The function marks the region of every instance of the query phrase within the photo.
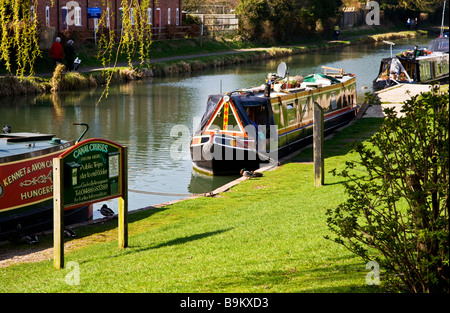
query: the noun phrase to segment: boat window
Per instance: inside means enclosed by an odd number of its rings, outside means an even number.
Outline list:
[[[428,62],[424,63],[421,63],[420,66],[420,78],[422,81],[431,77],[430,72],[430,63]]]
[[[292,124],[296,122],[296,112],[294,103],[292,102],[293,103],[288,103],[286,104],[287,110],[287,118],[288,124]]]
[[[331,104],[332,110],[334,110],[338,107],[337,106],[336,98],[334,90],[332,93],[331,91]]]
[[[309,109],[308,100],[304,100],[302,103],[302,116],[303,118],[307,117],[309,113]]]
[[[280,122],[280,117],[281,111],[279,103],[273,103],[272,106],[273,115],[274,119],[275,125],[281,125]]]

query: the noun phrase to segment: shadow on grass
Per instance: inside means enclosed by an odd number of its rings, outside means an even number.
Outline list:
[[[226,232],[232,229],[233,228],[229,228],[225,229],[222,229],[214,231],[206,232],[192,235],[178,238],[162,243],[153,246],[143,247],[136,249],[135,249],[131,252],[138,252],[161,248],[171,246],[179,245],[209,237],[220,234],[224,232]],[[130,248],[134,248],[136,247],[130,246]]]
[[[76,237],[71,239],[65,238],[66,243],[73,241],[86,241],[86,245],[88,245],[96,242],[96,236],[99,242],[112,241],[117,240],[117,233],[112,230],[118,229],[118,220],[116,216],[112,218],[108,218],[100,219],[95,223],[75,228],[76,233]],[[27,244],[24,240],[17,243],[3,243],[0,247],[0,261],[33,253],[41,252],[45,250],[53,247],[53,234],[50,230],[44,233],[38,234],[39,239],[39,243],[32,245]],[[150,207],[148,209],[131,214],[129,214],[128,219],[129,224],[145,219],[157,213],[162,212],[168,209],[167,207],[160,208]]]
[[[353,150],[357,144],[368,139],[379,130],[384,120],[383,118],[362,118],[352,122],[351,124],[334,132],[333,135],[325,139],[324,147],[325,151],[323,157],[327,158],[346,154]],[[313,162],[313,148],[310,146],[299,151],[299,153],[286,162],[290,163],[292,162],[309,163]]]
[[[217,288],[226,291],[231,290],[250,289],[256,292],[280,292],[277,288],[281,287],[296,293],[374,293],[383,292],[383,289],[378,286],[368,286],[365,280],[367,273],[363,264],[335,264],[331,265],[322,265],[318,267],[299,270],[295,268],[290,268],[285,270],[249,271],[244,274],[240,273],[239,276],[231,275],[224,277],[217,277],[217,280],[227,281],[218,284]],[[215,283],[213,278],[210,283]]]
[[[134,254],[160,248],[172,246],[180,245],[213,236],[226,232],[233,228],[227,228],[214,231],[205,232],[183,237],[176,238],[171,240],[154,245],[143,246],[139,245],[129,245],[127,249],[121,251],[116,255],[107,255],[103,256],[99,255],[92,258],[82,261],[83,264],[95,261],[96,262],[101,259],[119,258],[130,254]]]

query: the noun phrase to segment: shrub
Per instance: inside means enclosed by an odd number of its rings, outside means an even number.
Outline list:
[[[384,283],[395,290],[407,290],[411,292],[449,292],[449,218],[448,206],[449,184],[449,94],[438,95],[434,91],[413,97],[405,102],[402,111],[405,117],[397,117],[394,109],[385,109],[386,119],[380,131],[369,140],[369,144],[360,144],[355,148],[360,157],[359,161],[348,162],[345,169],[338,174],[346,179],[345,187],[349,199],[335,209],[327,212],[329,229],[337,235],[333,240],[365,259],[379,261],[385,276]]]
[[[0,96],[12,96],[30,94],[36,94],[40,93],[44,91],[42,87],[35,79],[31,78],[19,78],[11,75],[7,75],[0,78]]]
[[[62,64],[58,64],[55,69],[52,77],[50,80],[51,90],[52,92],[70,90],[84,89],[97,86],[96,79],[91,75],[87,77],[77,72],[70,72],[66,73],[65,71],[66,67]]]

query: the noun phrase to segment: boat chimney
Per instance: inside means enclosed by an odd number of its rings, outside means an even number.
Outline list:
[[[268,79],[267,83],[266,83],[264,92],[264,96],[270,98],[271,85],[270,80],[271,79]]]

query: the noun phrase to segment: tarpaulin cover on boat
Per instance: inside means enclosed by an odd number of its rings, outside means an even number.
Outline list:
[[[275,132],[274,134],[270,133],[271,130],[270,125],[275,125],[270,99],[265,97],[259,97],[248,94],[249,95],[241,95],[231,96],[234,103],[240,119],[244,125],[266,125],[266,137],[276,136]],[[253,119],[252,121],[247,113],[248,108],[253,111]]]
[[[340,81],[339,80],[335,78],[324,74],[316,73],[317,74],[312,74],[305,77],[303,82],[310,82],[314,83],[322,81],[325,79],[330,81],[331,84],[340,83]]]
[[[201,120],[199,128],[193,133],[195,134],[199,134],[203,129],[204,128],[211,117],[213,113],[221,99],[222,99],[223,95],[219,94],[215,95],[209,95],[207,102],[206,109],[204,114]]]
[[[273,115],[269,98],[252,96],[248,95],[244,96],[241,95],[237,96],[233,96],[232,99],[238,112],[240,118],[244,125],[253,124],[246,112],[246,108],[253,108],[260,107],[259,113],[253,122],[254,122],[258,125],[273,125],[274,123]]]

